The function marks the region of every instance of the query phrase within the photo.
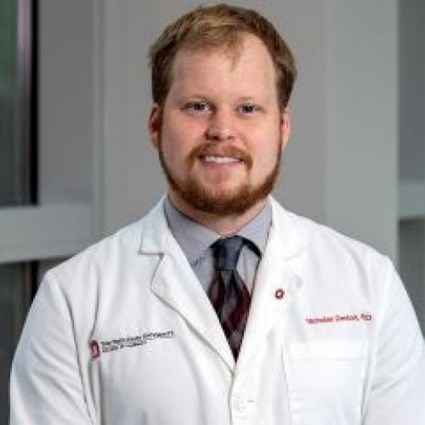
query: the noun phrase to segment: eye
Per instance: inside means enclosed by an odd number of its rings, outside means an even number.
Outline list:
[[[188,111],[194,114],[201,114],[209,112],[211,109],[211,107],[207,102],[203,101],[192,101],[194,102],[189,102],[185,104],[183,109]]]
[[[257,105],[253,104],[243,104],[239,106],[238,109],[240,112],[241,113],[245,115],[250,115],[255,113],[259,111],[259,107]]]

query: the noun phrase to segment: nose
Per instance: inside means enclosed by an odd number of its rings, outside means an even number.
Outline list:
[[[235,133],[234,124],[230,112],[221,110],[216,110],[210,117],[206,131],[206,136],[208,140],[217,141],[224,141],[233,139],[235,137]]]

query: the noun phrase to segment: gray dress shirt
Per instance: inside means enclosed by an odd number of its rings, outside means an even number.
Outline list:
[[[214,260],[212,251],[210,247],[221,236],[213,231],[192,220],[177,209],[167,197],[164,204],[165,214],[170,228],[173,235],[179,244],[193,270],[204,289],[208,292],[209,287],[213,279],[214,271]],[[258,249],[261,254],[260,256],[253,250],[248,245],[244,245],[237,264],[237,270],[245,283],[249,292],[252,293],[257,269],[266,244],[271,222],[271,206],[268,200],[259,214],[240,230],[237,234],[251,241]]]

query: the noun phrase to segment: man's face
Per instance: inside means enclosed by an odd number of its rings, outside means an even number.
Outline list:
[[[228,215],[241,214],[261,202],[271,190],[277,176],[281,152],[288,141],[290,126],[288,113],[280,110],[277,97],[276,74],[270,55],[261,41],[253,36],[246,36],[240,54],[231,55],[224,50],[181,51],[177,54],[173,65],[171,87],[162,108],[154,104],[149,121],[149,128],[152,140],[159,152],[162,165],[168,180],[170,197],[179,205],[183,204],[193,209],[218,215]]]

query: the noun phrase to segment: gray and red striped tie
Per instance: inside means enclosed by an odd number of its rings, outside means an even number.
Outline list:
[[[237,262],[245,240],[239,236],[234,236],[217,240],[211,247],[215,260],[215,277],[208,291],[208,295],[216,311],[221,324],[235,358],[237,359],[243,337],[250,306],[250,296],[245,284],[236,269]]]

